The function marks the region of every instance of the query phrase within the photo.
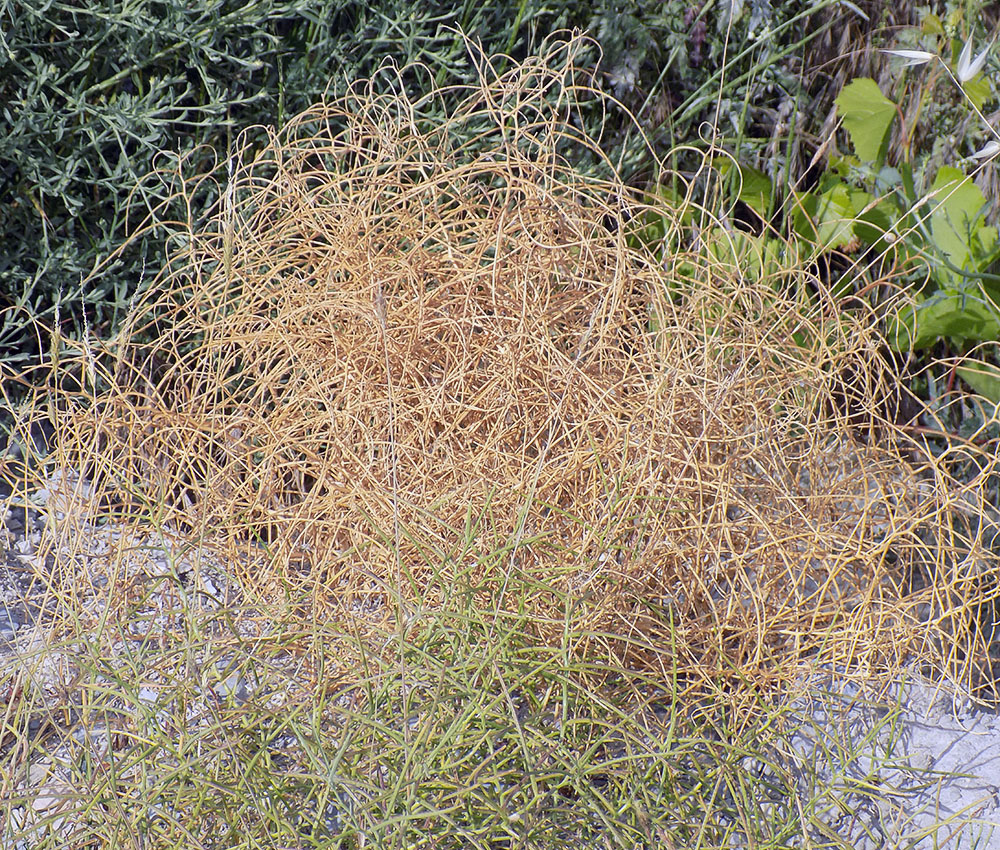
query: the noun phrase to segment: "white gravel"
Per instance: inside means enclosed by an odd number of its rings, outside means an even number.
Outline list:
[[[799,728],[789,739],[790,749],[779,757],[795,776],[804,798],[817,800],[820,818],[832,831],[858,850],[962,848],[1000,850],[1000,717],[997,712],[953,696],[955,690],[937,687],[914,673],[894,684],[878,698],[846,677],[828,674],[811,679],[811,696],[796,705]]]
[[[1000,850],[1000,714],[953,696],[953,688],[935,687],[915,674],[876,697],[847,677],[826,672],[810,679],[810,697],[795,704],[794,722],[783,745],[775,745],[761,776],[777,769],[792,777],[800,792],[798,801],[815,806],[814,818],[827,826],[811,837],[824,846],[833,846],[831,838],[860,850],[962,848]],[[39,600],[34,600],[30,572],[44,570],[44,564],[32,561],[39,533],[37,515],[23,511],[18,515],[8,514],[4,522],[6,563],[0,558],[0,658],[9,653],[15,640],[44,614]],[[247,683],[225,671],[220,674],[219,695],[245,700]],[[761,811],[790,805],[786,796],[767,797],[768,782],[761,781]],[[163,551],[155,560],[165,571],[168,553]],[[787,782],[773,784],[787,789]]]

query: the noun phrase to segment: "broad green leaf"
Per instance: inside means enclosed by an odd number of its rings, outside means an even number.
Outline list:
[[[795,229],[803,237],[818,244],[824,249],[843,247],[853,241],[855,236],[854,230],[859,209],[864,209],[873,198],[869,193],[850,190],[846,185],[838,181],[830,188],[818,195],[809,195],[803,198],[800,209],[796,209],[795,218]]]
[[[970,343],[1000,340],[1000,314],[988,299],[977,293],[949,289],[935,294],[921,303],[905,308],[888,323],[887,338],[896,350],[919,350],[927,347],[941,338],[948,338],[961,348]]]
[[[991,95],[991,88],[985,74],[980,74],[961,85],[965,93],[978,110],[982,111]]]
[[[898,207],[891,197],[881,199],[878,204],[870,209],[865,210],[868,205],[866,201],[861,201],[857,208],[866,211],[857,213],[857,220],[854,227],[854,232],[865,244],[870,245],[880,241],[884,236],[899,220]]]
[[[903,179],[902,175],[898,169],[888,166],[883,166],[878,172],[875,179],[875,190],[880,194],[884,194],[899,187],[903,184]]]
[[[941,20],[937,14],[929,13],[922,18],[921,29],[924,34],[944,35],[945,31]]]
[[[763,171],[741,164],[739,165],[742,178],[742,187],[738,198],[748,205],[765,220],[770,214],[770,208],[772,196],[772,181]]]
[[[646,195],[647,208],[628,223],[627,230],[629,244],[634,247],[642,246],[655,251],[663,250],[663,239],[680,225],[690,225],[692,218],[691,207],[685,203],[684,198],[674,191],[670,184],[664,184]]]
[[[995,404],[1000,403],[1000,369],[988,363],[970,360],[974,365],[957,367],[956,370],[960,377],[977,393]]]
[[[970,258],[991,251],[996,241],[996,232],[991,229],[983,228],[982,213],[986,203],[985,198],[979,188],[959,169],[946,165],[938,171],[932,188],[930,226],[935,247],[951,264],[960,269],[967,270],[971,268]],[[960,283],[962,278],[943,266],[937,276],[943,282]]]
[[[850,136],[855,151],[862,160],[881,164],[884,159],[888,131],[897,112],[896,104],[884,96],[875,82],[869,78],[858,78],[849,83],[835,100],[839,113]]]
[[[781,239],[762,235],[758,236],[738,230],[728,231],[722,228],[715,228],[707,233],[706,243],[713,259],[718,262],[736,267],[744,275],[753,280],[763,280],[769,277],[778,278],[789,263],[797,263],[795,242],[790,244]]]
[[[985,269],[997,259],[998,239],[998,228],[990,226],[980,226],[975,234],[972,255],[976,262],[976,268]]]
[[[738,199],[746,204],[765,219],[770,215],[770,208],[773,191],[773,185],[771,179],[767,174],[760,170],[742,163],[735,163],[727,157],[717,157],[712,163],[721,175],[726,178],[736,168],[739,173],[739,188]]]
[[[852,169],[860,167],[860,161],[855,155],[838,155],[832,154],[829,159],[827,166],[827,173],[835,175],[841,178],[847,178]]]

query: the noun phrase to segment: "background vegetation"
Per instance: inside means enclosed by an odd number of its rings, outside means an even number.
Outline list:
[[[0,356],[12,367],[25,364],[48,346],[30,329],[29,315],[79,338],[86,320],[93,334],[106,337],[121,319],[134,292],[147,284],[162,263],[170,228],[142,233],[141,225],[154,209],[160,221],[197,219],[214,199],[217,184],[206,180],[200,194],[177,203],[172,175],[183,159],[186,173],[218,169],[239,132],[254,125],[277,125],[325,95],[341,94],[350,81],[370,76],[383,61],[427,63],[428,72],[411,71],[404,79],[416,90],[426,89],[429,75],[436,83],[471,82],[475,73],[457,26],[482,43],[487,54],[502,52],[520,60],[552,31],[576,27],[588,29],[603,52],[597,83],[635,113],[660,155],[680,143],[699,143],[707,119],[732,149],[784,182],[799,178],[815,151],[818,128],[836,93],[838,63],[859,63],[853,52],[842,53],[863,31],[880,32],[914,14],[900,5],[813,3],[801,11],[760,0],[733,5],[708,2],[581,2],[577,0],[457,3],[449,8],[413,2],[356,3],[339,0],[263,0],[246,4],[227,1],[207,4],[172,2],[105,3],[7,2],[0,13],[6,23],[0,53],[0,91],[5,129],[0,135],[0,294],[9,307],[0,330]],[[612,160],[633,184],[645,187],[658,177],[643,142],[624,118],[596,109],[584,118],[587,133],[602,138]],[[122,248],[127,235],[141,233]]]

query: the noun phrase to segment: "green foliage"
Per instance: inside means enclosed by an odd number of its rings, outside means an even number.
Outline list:
[[[859,79],[847,86],[836,102],[857,157],[844,160],[846,169],[830,171],[822,182],[823,193],[806,197],[804,206],[823,246],[834,247],[856,238],[871,246],[885,237],[877,230],[859,227],[864,212],[877,209],[882,215],[882,222],[867,221],[871,224],[889,224],[881,231],[888,234],[891,242],[897,234],[909,256],[925,258],[930,267],[930,274],[940,290],[958,293],[977,273],[983,272],[996,257],[997,230],[984,224],[985,197],[965,172],[955,166],[940,166],[931,179],[930,168],[914,175],[911,163],[903,162],[897,170],[886,162],[886,140],[900,108],[882,94],[872,79]],[[916,188],[931,181],[926,194],[918,198]],[[830,222],[841,222],[841,228],[831,232]]]
[[[845,127],[850,134],[855,149],[861,158],[869,161],[884,160],[886,149],[888,132],[896,113],[896,105],[882,94],[876,83],[872,79],[860,78],[849,83],[835,100]]]
[[[959,346],[1000,338],[1000,316],[996,308],[996,293],[991,291],[987,271],[1000,254],[996,228],[985,224],[986,197],[961,168],[941,165],[931,177],[929,169],[915,175],[907,162],[898,170],[886,166],[883,140],[896,116],[897,106],[882,95],[872,80],[867,80],[837,101],[861,165],[847,179],[859,174],[872,175],[866,181],[871,191],[852,192],[839,177],[831,190],[851,199],[836,212],[854,235],[870,246],[879,242],[877,231],[862,230],[857,223],[863,210],[877,208],[891,217],[884,232],[900,236],[895,247],[904,261],[920,258],[926,264],[932,285],[929,291],[916,293],[916,303],[905,308],[890,326],[890,340],[898,349],[921,349],[944,337]],[[927,192],[918,198],[915,186],[929,183]],[[838,241],[821,239],[826,245],[836,245]],[[870,155],[877,148],[879,156],[873,159]]]
[[[884,94],[874,80],[860,77],[847,84],[836,99],[837,111],[850,142],[850,155],[832,155],[814,190],[792,194],[790,236],[798,253],[816,255],[831,251],[861,252],[867,259],[849,270],[854,285],[865,286],[867,270],[884,257],[908,275],[910,303],[889,319],[889,342],[899,350],[925,349],[943,338],[957,348],[1000,339],[1000,281],[990,272],[1000,257],[998,230],[985,220],[990,203],[973,180],[977,159],[952,158],[953,164],[944,164],[941,149],[890,149],[890,139],[914,140],[915,128],[901,126],[902,115],[914,115],[912,100],[895,101]],[[768,175],[750,166],[719,159],[716,164],[723,176],[733,172],[737,178],[736,197],[766,221],[780,191]],[[993,97],[988,82],[981,73],[964,83],[963,92],[976,111]],[[937,57],[919,42],[899,53],[912,64],[924,64]],[[926,99],[936,91],[932,82],[925,91],[908,89],[908,96]],[[940,61],[940,69],[956,67],[956,54]],[[977,372],[970,376],[970,384],[987,387],[985,379]],[[778,238],[767,235],[753,238],[764,246]],[[750,268],[767,269],[759,261]]]
[[[272,107],[268,84],[283,50],[278,32],[282,17],[292,9],[289,3],[144,4],[14,4],[4,12],[5,42],[0,55],[0,97],[6,129],[0,136],[0,159],[4,164],[0,193],[0,235],[6,248],[0,263],[0,289],[5,299],[48,321],[59,318],[78,331],[84,306],[95,330],[102,330],[120,314],[129,294],[141,280],[144,267],[159,260],[149,241],[133,243],[85,287],[80,284],[136,224],[169,196],[170,187],[151,175],[161,151],[174,156],[192,151],[201,141],[221,141],[236,123]],[[14,362],[35,352],[9,353],[22,345],[23,315],[8,313],[0,343]],[[210,167],[205,155],[193,159],[194,168]]]
[[[0,260],[0,298],[20,309],[6,312],[0,332],[0,351],[14,367],[39,354],[25,333],[25,314],[62,326],[63,333],[80,334],[86,315],[92,332],[104,336],[122,317],[131,295],[162,266],[169,227],[142,235],[106,261],[154,209],[160,222],[196,220],[217,195],[217,183],[204,180],[197,195],[179,200],[170,172],[209,173],[216,169],[241,129],[257,124],[281,125],[290,115],[378,69],[383,60],[426,62],[437,73],[463,81],[474,73],[463,38],[445,25],[459,25],[491,39],[489,48],[526,52],[533,33],[575,23],[568,3],[544,7],[524,2],[514,20],[509,5],[495,2],[443,10],[416,3],[370,5],[342,0],[264,0],[202,4],[142,1],[129,4],[14,3],[4,11],[5,26],[0,54],[0,91],[5,129],[0,135],[0,235],[6,248]],[[414,71],[405,84],[423,87],[427,79]]]
[[[562,28],[588,28],[603,54],[596,82],[639,116],[653,143],[661,148],[687,139],[704,118],[713,118],[719,97],[735,128],[757,78],[770,73],[806,27],[806,12],[791,13],[760,0],[730,7],[677,1],[634,0],[624,6],[605,0],[522,0],[514,5],[493,0],[432,6],[412,0],[371,4],[347,0],[228,0],[194,5],[176,0],[85,4],[29,3],[17,0],[5,5],[0,62],[0,98],[5,126],[0,138],[0,234],[6,248],[0,260],[0,309],[0,356],[15,369],[38,357],[48,344],[26,332],[28,317],[59,325],[64,335],[79,336],[87,320],[92,334],[105,337],[123,317],[137,288],[147,284],[164,263],[171,221],[195,222],[214,200],[225,173],[221,163],[238,133],[254,125],[277,125],[326,94],[341,94],[350,82],[375,74],[383,62],[425,62],[426,70],[381,75],[375,85],[404,85],[419,93],[429,82],[469,82],[477,72],[459,26],[489,54],[504,52],[519,60],[533,51],[543,37]],[[585,128],[603,141],[612,163],[626,173],[642,173],[651,162],[646,141],[630,130],[632,122],[595,107]],[[179,199],[176,177],[215,173],[220,180],[204,180],[195,196]],[[162,226],[156,231],[140,229],[153,211]],[[141,236],[120,247],[138,229]]]
[[[1000,370],[995,365],[985,362],[979,362],[971,365],[957,367],[956,372],[976,393],[996,403],[1000,400]]]
[[[635,223],[632,238],[662,254],[683,249],[689,236],[715,261],[729,264],[739,274],[774,281],[775,288],[802,286],[786,272],[791,266],[811,267],[829,275],[830,294],[857,307],[863,300],[885,312],[887,341],[898,351],[925,351],[943,340],[953,352],[1000,340],[1000,237],[993,220],[994,204],[977,182],[984,165],[994,160],[1000,148],[981,111],[995,100],[988,35],[977,40],[972,16],[958,9],[944,23],[928,12],[922,29],[902,31],[891,63],[923,66],[884,93],[875,80],[863,76],[844,85],[834,102],[848,142],[846,150],[832,147],[825,168],[808,191],[799,190],[789,175],[789,164],[757,167],[742,159],[762,141],[748,136],[735,140],[737,156],[712,154],[711,171],[698,167],[694,194],[707,214],[694,214],[689,206],[693,194],[674,185],[657,187],[651,199],[684,210],[672,227],[655,212]],[[1000,368],[984,363],[964,366],[957,373],[979,393],[1000,402]],[[752,215],[753,233],[738,227],[742,214],[737,202]],[[890,291],[889,280],[904,298],[879,303]],[[815,294],[802,288],[803,303],[817,307]],[[974,111],[987,131],[967,120]],[[969,58],[985,57],[985,69]]]

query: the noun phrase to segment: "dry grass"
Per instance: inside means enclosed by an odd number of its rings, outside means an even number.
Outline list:
[[[667,692],[710,692],[729,682],[739,726],[765,709],[758,692],[789,683],[804,660],[878,678],[946,643],[952,656],[939,660],[956,678],[982,685],[991,637],[973,624],[992,591],[979,576],[985,523],[957,528],[958,497],[980,511],[994,462],[980,452],[981,472],[959,493],[944,459],[921,449],[881,413],[900,390],[881,364],[877,315],[846,311],[802,268],[777,269],[755,280],[705,250],[679,251],[681,221],[699,220],[706,233],[719,222],[691,200],[684,209],[650,208],[624,186],[576,174],[563,158],[568,147],[600,148],[573,129],[578,102],[598,96],[567,60],[572,43],[496,77],[483,59],[482,82],[443,125],[425,120],[426,100],[372,95],[365,88],[295,118],[262,150],[238,151],[211,219],[191,228],[116,340],[64,350],[44,401],[61,436],[49,463],[86,474],[53,501],[42,548],[56,559],[48,581],[59,613],[52,639],[98,631],[91,658],[122,651],[122,630],[152,599],[135,585],[134,548],[150,527],[182,539],[197,572],[212,552],[251,605],[240,617],[302,626],[310,685],[324,693],[318,704],[354,716],[360,693],[375,705],[408,705],[416,692],[435,693],[423,669],[436,658],[466,669],[442,633],[460,627],[464,642],[514,657],[496,685],[497,660],[475,665],[464,686],[504,691],[519,664],[539,716],[581,692],[590,708],[614,716],[602,753],[628,724],[612,693],[647,702],[659,681]],[[135,534],[98,557],[81,557],[73,544],[104,515]],[[382,718],[369,745],[413,755],[416,739]],[[200,640],[184,619],[152,625],[163,647],[175,636],[193,659]],[[673,223],[662,245],[643,245],[634,226],[653,212]],[[286,721],[293,727],[316,693],[309,690]],[[471,723],[461,712],[450,695],[447,724]],[[692,196],[711,179],[707,167],[690,181]],[[402,779],[380,812],[398,811]],[[510,694],[489,710],[516,714]],[[521,731],[519,758],[538,758]],[[377,785],[378,766],[367,763],[357,770]],[[692,847],[707,836],[685,821]],[[570,754],[597,752],[562,739]],[[378,689],[402,689],[379,703]],[[942,539],[945,526],[965,540]]]
[[[804,304],[792,270],[757,281],[698,255],[659,255],[629,238],[629,222],[649,213],[624,187],[581,177],[562,158],[567,146],[598,146],[572,130],[576,100],[595,96],[553,54],[484,81],[446,123],[429,126],[405,94],[372,98],[365,89],[299,116],[261,152],[242,151],[209,225],[187,233],[188,245],[150,289],[123,333],[103,353],[79,352],[101,391],[57,397],[60,463],[88,472],[93,498],[123,505],[227,554],[242,586],[256,599],[310,598],[314,609],[395,629],[397,615],[412,620],[414,599],[432,607],[458,583],[491,600],[498,618],[528,612],[540,639],[557,642],[568,629],[604,646],[609,662],[670,667],[668,612],[672,615],[681,667],[696,677],[773,670],[804,655],[868,671],[893,669],[925,637],[904,596],[914,528],[944,507],[931,500],[951,482],[919,476],[880,410],[898,388],[878,367],[880,340],[873,315],[841,311],[825,293]],[[478,129],[476,146],[451,143]]]

